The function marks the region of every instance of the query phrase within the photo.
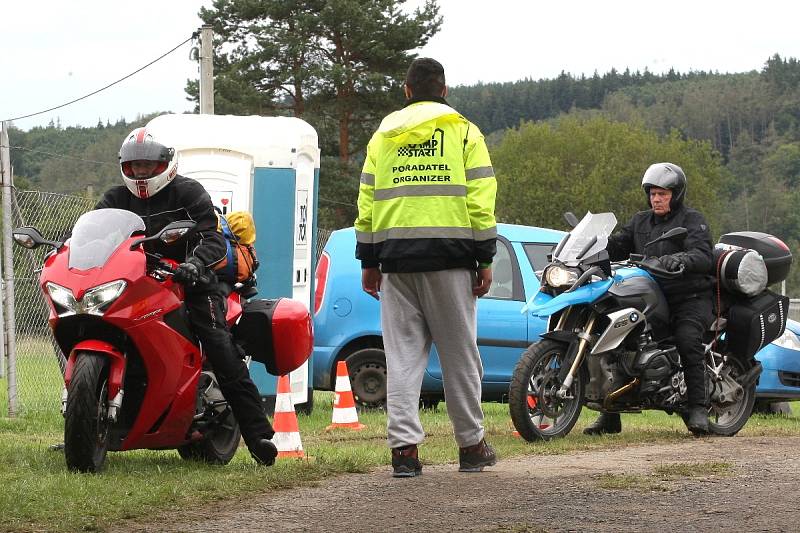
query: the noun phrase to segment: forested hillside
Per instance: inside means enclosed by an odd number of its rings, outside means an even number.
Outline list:
[[[501,220],[563,228],[562,211],[613,210],[621,220],[645,205],[638,182],[648,163],[666,159],[684,167],[690,180],[688,203],[706,212],[716,236],[729,231],[745,229],[770,232],[784,239],[798,253],[800,242],[800,216],[798,212],[800,172],[800,62],[775,55],[758,71],[734,74],[702,72],[658,74],[614,71],[581,78],[565,73],[552,80],[531,80],[452,87],[448,101],[478,125],[489,139],[499,181],[498,216]],[[120,179],[115,156],[124,133],[153,117],[146,115],[133,123],[99,124],[93,128],[63,128],[56,124],[27,131],[11,129],[12,158],[18,187],[82,194],[91,186],[95,195]],[[362,150],[340,148],[341,135],[324,108],[324,94],[316,94],[308,100],[310,108],[300,115],[319,131],[323,155],[320,196],[320,225],[338,228],[353,223]],[[359,112],[359,131],[372,131],[383,114],[366,109]],[[231,93],[219,112],[254,113],[245,101],[230,103]],[[790,285],[800,287],[795,273]],[[346,161],[341,158],[345,151],[352,154]],[[273,109],[269,113],[297,113]]]

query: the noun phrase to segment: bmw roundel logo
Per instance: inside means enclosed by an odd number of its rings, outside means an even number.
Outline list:
[[[639,319],[639,314],[634,312],[629,315],[629,321],[633,323],[638,321]]]

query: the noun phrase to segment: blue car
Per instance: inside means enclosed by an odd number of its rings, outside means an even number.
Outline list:
[[[352,227],[332,232],[317,265],[314,321],[313,386],[315,390],[334,390],[337,361],[346,360],[356,404],[362,407],[383,407],[386,395],[386,369],[381,330],[379,302],[362,291],[360,262],[354,258],[355,233]],[[564,235],[563,231],[508,224],[498,224],[497,254],[493,264],[493,282],[488,294],[478,300],[478,343],[484,368],[483,401],[503,401],[507,394],[512,372],[521,354],[546,328],[546,320],[520,312],[525,302],[540,288],[539,276],[548,261],[548,255]],[[756,395],[762,403],[800,398],[800,323],[789,320],[784,334],[757,354],[764,368]],[[440,363],[434,345],[422,384],[421,404],[431,408],[444,398]]]

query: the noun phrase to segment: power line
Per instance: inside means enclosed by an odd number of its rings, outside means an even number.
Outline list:
[[[332,200],[325,198],[320,196],[319,199],[320,201],[328,203],[342,205],[352,207],[356,207],[356,205],[349,203]]]
[[[116,166],[116,163],[112,163],[105,161],[100,161],[90,160],[72,156],[62,154],[58,154],[40,150],[38,150],[20,146],[9,146],[10,149],[19,150],[42,154],[47,155],[54,158],[75,160],[83,162],[99,164],[105,165]],[[1,148],[6,146],[0,146]]]
[[[117,165],[116,163],[112,163],[101,161],[90,160],[77,157],[60,154],[18,146],[9,146],[10,149],[27,151],[29,152],[38,153],[57,158],[75,160],[90,163],[113,166]],[[333,200],[320,196],[318,198],[321,202],[340,205],[351,207],[358,207],[354,204]],[[6,146],[0,145],[1,148]]]
[[[107,89],[134,75],[148,67],[159,61],[199,35],[196,32],[190,37],[159,57],[131,73],[101,88],[83,96],[60,105],[41,111],[21,116],[5,119],[2,121],[12,121],[31,117],[39,115],[58,109],[62,108],[94,95]]]

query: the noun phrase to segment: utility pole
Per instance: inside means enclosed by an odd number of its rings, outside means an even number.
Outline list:
[[[199,57],[200,67],[200,78],[199,82],[200,102],[200,114],[214,114],[213,56],[213,33],[211,25],[203,25],[200,30],[200,53]]]
[[[3,311],[5,290],[2,281],[2,276],[0,275],[0,379],[4,378],[6,371],[6,339],[4,330],[5,326],[4,315]],[[0,122],[0,187],[5,181],[5,160],[10,161],[10,146],[6,130],[5,122]],[[0,254],[0,273],[2,272],[2,254]],[[1,194],[6,194],[4,189]]]
[[[7,361],[8,395],[8,416],[14,418],[17,412],[16,354],[15,333],[13,256],[12,243],[12,205],[11,198],[13,181],[10,160],[10,147],[7,129],[7,123],[3,121],[0,125],[0,182],[2,186],[2,242],[3,258],[4,314],[3,326],[5,330],[5,354]]]

